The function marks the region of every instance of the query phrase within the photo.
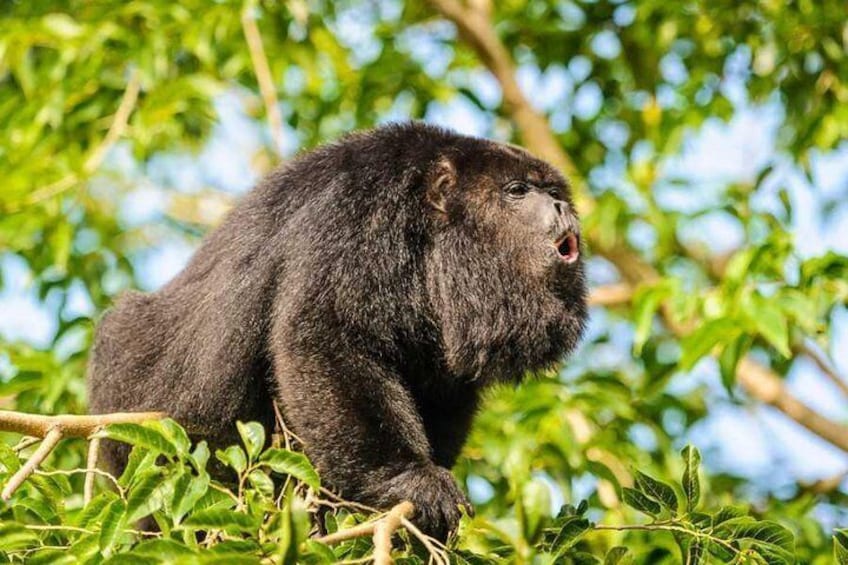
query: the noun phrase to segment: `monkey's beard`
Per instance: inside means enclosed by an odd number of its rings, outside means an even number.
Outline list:
[[[429,258],[427,274],[431,304],[440,326],[445,360],[452,373],[463,378],[478,381],[518,380],[529,371],[537,371],[549,368],[573,351],[582,336],[587,318],[586,287],[581,261],[568,264],[550,258],[520,242],[512,245],[477,239],[473,241],[455,234],[444,234]]]

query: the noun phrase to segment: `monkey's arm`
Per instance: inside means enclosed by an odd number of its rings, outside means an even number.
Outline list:
[[[432,451],[416,403],[398,376],[366,355],[347,351],[344,356],[328,355],[324,346],[323,355],[314,350],[307,354],[277,356],[279,395],[287,421],[306,444],[306,450],[327,482],[344,496],[381,508],[387,508],[403,500],[410,500],[416,507],[415,521],[426,531],[443,539],[455,527],[460,517],[459,505],[470,509],[468,503],[448,470],[435,464]]]

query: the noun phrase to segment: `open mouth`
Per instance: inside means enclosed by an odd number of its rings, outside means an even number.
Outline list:
[[[571,232],[568,232],[555,242],[554,245],[561,260],[567,263],[574,263],[579,257],[579,239],[577,235]]]

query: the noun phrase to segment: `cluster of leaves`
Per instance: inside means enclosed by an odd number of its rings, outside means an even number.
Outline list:
[[[119,478],[100,471],[104,488],[87,503],[83,503],[77,479],[85,470],[41,469],[24,484],[0,511],[0,555],[15,563],[327,563],[365,558],[371,549],[368,539],[355,539],[330,547],[314,539],[319,520],[330,533],[351,527],[366,518],[322,488],[317,474],[303,453],[267,444],[265,431],[259,423],[237,424],[242,443],[215,452],[213,461],[205,441],[192,446],[184,429],[170,419],[146,424],[114,424],[96,434],[100,438],[132,444],[128,466]],[[725,506],[709,512],[701,507],[702,490],[699,473],[700,453],[690,446],[682,451],[683,469],[680,483],[674,486],[636,470],[633,488],[623,487],[621,494],[626,505],[651,518],[648,522],[607,525],[590,520],[590,502],[563,506],[555,517],[550,515],[550,501],[532,480],[520,485],[516,505],[522,545],[505,544],[496,524],[485,517],[465,518],[458,536],[447,553],[457,563],[549,562],[554,563],[600,563],[596,545],[587,540],[614,533],[645,532],[674,539],[686,563],[735,562],[794,564],[794,535],[783,525],[751,516],[745,507]],[[402,532],[402,563],[425,563],[427,551]],[[20,467],[19,453],[0,443],[0,482]],[[620,545],[607,549],[604,564],[631,563],[635,553]],[[838,557],[848,551],[845,533],[837,533],[834,552]],[[233,479],[223,482],[209,477],[213,466]],[[654,560],[670,548],[659,540],[652,551]],[[334,512],[317,512],[322,504],[333,506]]]

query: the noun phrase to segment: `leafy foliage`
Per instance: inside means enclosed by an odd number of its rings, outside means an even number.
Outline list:
[[[100,437],[132,443],[129,466],[120,478],[103,474],[109,486],[85,505],[69,478],[86,472],[83,468],[66,471],[42,469],[17,492],[1,512],[5,526],[0,531],[0,555],[13,562],[130,562],[134,563],[217,562],[232,559],[241,563],[284,562],[330,563],[368,556],[371,544],[358,539],[331,547],[312,539],[321,523],[331,533],[365,520],[355,507],[322,490],[315,470],[303,455],[275,445],[264,450],[265,432],[260,423],[237,423],[243,443],[217,452],[214,457],[230,469],[233,480],[225,483],[209,477],[210,453],[204,441],[192,447],[182,427],[170,420],[143,424],[113,424],[102,430]],[[464,519],[462,535],[449,546],[449,554],[457,562],[496,563],[535,559],[545,562],[602,562],[591,557],[592,538],[607,530],[622,532],[640,530],[673,534],[686,563],[707,563],[710,555],[721,561],[744,558],[779,564],[794,563],[794,536],[784,525],[751,517],[744,508],[725,507],[709,512],[692,505],[680,513],[676,488],[637,471],[635,488],[623,488],[623,500],[634,509],[651,517],[650,523],[614,525],[597,524],[587,517],[591,507],[586,500],[575,506],[566,504],[552,517],[545,487],[537,482],[510,485],[520,491],[520,537],[513,541],[487,518]],[[701,486],[690,478],[697,475],[699,456],[696,449],[688,445],[682,453],[687,460],[680,488],[691,501],[699,498]],[[425,547],[415,545],[405,532],[402,553],[412,562],[424,562],[428,556]],[[633,556],[621,546],[609,549],[603,563],[622,563]],[[18,468],[17,456],[6,452],[0,482]],[[844,552],[844,534],[837,533],[835,551]],[[337,508],[333,514],[323,514],[322,505]]]

